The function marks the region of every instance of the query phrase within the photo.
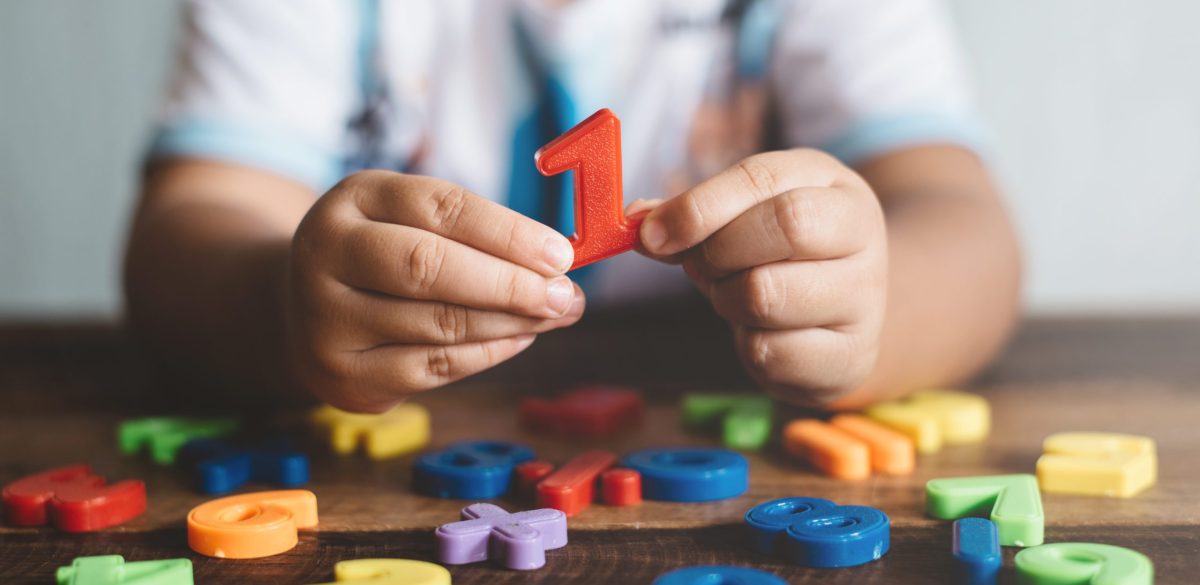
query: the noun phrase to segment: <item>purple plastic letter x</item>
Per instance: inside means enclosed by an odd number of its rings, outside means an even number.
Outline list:
[[[511,569],[522,570],[536,569],[545,565],[545,551],[562,547],[567,544],[567,525],[565,513],[549,508],[510,513],[499,507],[488,503],[475,503],[462,510],[462,521],[442,525],[435,531],[439,562],[450,565],[466,564],[491,559]]]

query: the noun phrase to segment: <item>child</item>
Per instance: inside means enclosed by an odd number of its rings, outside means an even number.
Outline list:
[[[174,361],[234,378],[303,385],[333,406],[372,412],[510,359],[533,343],[536,336],[575,323],[585,310],[584,288],[563,275],[572,262],[570,182],[536,175],[532,151],[602,106],[622,117],[626,196],[650,211],[639,233],[641,254],[627,254],[576,272],[593,303],[678,293],[690,280],[731,325],[745,368],[777,399],[839,409],[962,380],[985,364],[1005,339],[1017,313],[1018,247],[1000,197],[975,152],[978,147],[954,47],[935,0],[194,0],[187,5],[182,57],[151,154],[128,249],[126,284],[131,325]]]

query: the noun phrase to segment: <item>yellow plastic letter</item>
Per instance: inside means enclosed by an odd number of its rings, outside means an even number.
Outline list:
[[[385,413],[374,415],[349,413],[326,405],[314,411],[310,420],[319,428],[327,433],[334,451],[342,455],[353,453],[361,443],[370,458],[380,460],[402,455],[416,451],[428,444],[430,436],[430,417],[426,408],[416,404],[403,404]]]
[[[990,430],[990,408],[986,400],[976,395],[946,390],[926,390],[917,392],[905,399],[877,404],[866,410],[867,416],[895,429],[911,438],[919,453],[933,453],[939,451],[943,444],[955,444],[979,442],[986,438]]]
[[[1043,442],[1043,454],[1037,462],[1037,474],[1042,491],[1048,492],[1089,495],[1100,495],[1130,498],[1156,483],[1157,463],[1155,442],[1147,437],[1112,433],[1068,432],[1051,435]]]

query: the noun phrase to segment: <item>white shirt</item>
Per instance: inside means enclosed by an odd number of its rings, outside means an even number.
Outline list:
[[[347,173],[366,166],[430,175],[459,183],[478,194],[522,210],[539,202],[530,195],[531,150],[550,137],[529,132],[549,78],[568,97],[555,102],[560,130],[607,106],[621,118],[625,200],[670,196],[765,146],[821,148],[851,164],[902,146],[934,142],[979,145],[957,52],[938,0],[575,0],[557,8],[542,0],[192,0],[187,4],[182,52],[150,157],[189,156],[239,162],[294,178],[322,193]],[[682,285],[681,272],[629,253],[601,263],[586,279],[589,298],[602,301],[664,293]]]

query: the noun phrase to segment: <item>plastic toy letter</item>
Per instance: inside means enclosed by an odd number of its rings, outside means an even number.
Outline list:
[[[287,441],[279,440],[251,449],[243,449],[222,439],[197,439],[188,442],[177,452],[177,459],[191,464],[198,478],[198,487],[202,493],[217,495],[228,493],[251,481],[267,483],[290,488],[301,486],[309,481],[309,456],[289,449]]]
[[[1070,432],[1051,435],[1043,442],[1043,454],[1037,462],[1037,473],[1041,489],[1047,492],[1075,494],[1113,496],[1125,498],[1132,497],[1155,484],[1157,473],[1157,460],[1154,440],[1147,437],[1107,433]]]
[[[870,476],[871,466],[869,446],[846,432],[825,422],[813,419],[801,419],[789,423],[784,430],[783,441],[787,452],[796,457],[807,461],[814,467],[829,476],[840,479],[853,480],[864,479]]]
[[[596,438],[607,437],[634,425],[641,419],[644,408],[640,393],[632,389],[609,386],[588,386],[578,388],[551,400],[533,397],[523,398],[520,408],[520,417],[522,424],[532,429],[546,431],[567,437],[582,438]]]
[[[149,450],[152,460],[161,465],[174,464],[176,452],[185,444],[194,439],[227,436],[238,429],[238,421],[232,418],[200,419],[177,417],[156,417],[124,421],[118,427],[118,445],[123,455],[133,455],[145,447]]]
[[[543,479],[536,487],[538,507],[551,508],[563,511],[568,517],[576,515],[586,509],[593,501],[594,487],[601,474],[613,466],[617,460],[616,454],[603,450],[592,450],[581,453]]]
[[[931,453],[939,451],[943,444],[973,443],[981,441],[988,435],[990,428],[990,407],[986,400],[978,396],[961,392],[942,390],[926,390],[917,392],[905,399],[877,404],[865,410],[868,416],[910,437],[919,453]]]
[[[624,213],[619,119],[609,109],[602,109],[534,153],[536,167],[543,175],[550,176],[569,171],[575,171],[575,233],[571,238],[575,253],[572,270],[630,250],[636,241],[642,217],[627,218]]]
[[[769,440],[772,424],[772,404],[770,399],[765,397],[733,394],[690,394],[684,397],[682,408],[684,424],[690,427],[700,429],[720,423],[724,445],[731,449],[758,450]]]
[[[430,418],[427,408],[412,403],[400,405],[389,411],[378,415],[348,413],[330,406],[324,406],[315,410],[311,416],[312,423],[326,432],[335,453],[342,455],[352,454],[362,444],[367,455],[372,459],[379,460],[411,453],[423,447],[430,441]]]
[[[1026,547],[1040,545],[1044,539],[1044,517],[1041,499],[1036,478],[1028,474],[954,478],[929,480],[926,487],[926,508],[929,515],[936,518],[949,520],[964,517],[990,514],[991,520],[997,525],[1001,545]]]
[[[242,559],[263,557],[286,552],[298,544],[298,529],[315,527],[318,521],[316,496],[307,490],[286,490],[242,494],[213,500],[197,506],[187,516],[189,546],[198,553],[209,557]]]
[[[1002,553],[1000,548],[998,532],[995,524],[987,519],[970,517],[957,520],[953,523],[952,555],[955,561],[958,582],[964,585],[995,585],[998,573],[1002,566]]]
[[[143,513],[146,508],[146,488],[141,480],[126,480],[106,486],[104,477],[92,474],[89,466],[80,464],[53,469],[17,480],[4,487],[2,496],[7,522],[17,526],[40,526],[49,522],[61,530],[69,532],[86,532],[99,530],[123,523]]]
[[[1111,545],[1087,543],[1053,543],[1020,551],[1015,558],[1015,563],[1021,583],[1032,585],[1152,585],[1154,578],[1153,564],[1144,554],[1128,549]]]
[[[418,457],[414,466],[414,477],[417,491],[428,496],[462,499],[489,499],[498,497],[508,492],[515,465],[535,459],[533,451],[524,445],[500,441],[464,441],[449,445],[442,450],[424,454]]]
[[[437,560],[443,564],[456,565],[482,561],[490,558],[514,570],[533,570],[545,565],[545,551],[560,548],[567,544],[567,516],[561,511],[548,508],[512,513],[492,504],[478,503],[462,509],[462,521],[444,524],[435,531]],[[502,560],[491,556],[503,556]]]
[[[418,560],[398,559],[376,559],[357,559],[338,562],[334,568],[336,583],[329,583],[320,585],[451,585],[451,576],[448,570],[436,564]]]
[[[185,558],[126,563],[121,555],[104,555],[106,556],[77,557],[70,566],[59,567],[56,573],[56,585],[194,585],[191,561]]]

